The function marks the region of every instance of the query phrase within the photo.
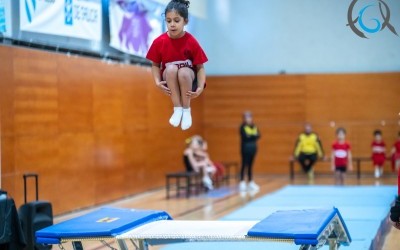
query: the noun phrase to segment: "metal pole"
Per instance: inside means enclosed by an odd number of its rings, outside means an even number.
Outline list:
[[[142,250],[148,250],[149,249],[148,246],[147,242],[144,240],[139,240],[139,249]]]
[[[333,239],[329,239],[329,250],[337,250],[338,248],[337,239],[335,238]]]
[[[129,249],[126,244],[125,240],[117,240],[120,250],[128,250]]]

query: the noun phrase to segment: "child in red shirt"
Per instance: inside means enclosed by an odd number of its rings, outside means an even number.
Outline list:
[[[393,147],[391,152],[392,154],[392,160],[393,158],[395,168],[398,174],[398,196],[393,207],[391,208],[390,213],[390,219],[392,220],[394,228],[400,229],[400,131],[398,134],[398,138]]]
[[[382,176],[383,172],[383,168],[386,158],[385,152],[386,152],[385,144],[382,139],[382,131],[380,130],[375,130],[374,133],[374,139],[372,143],[371,142],[372,152],[372,159],[375,170],[375,178],[378,178]]]
[[[349,143],[345,140],[346,134],[346,130],[340,127],[336,130],[336,134],[337,140],[332,144],[331,163],[331,167],[335,174],[335,185],[344,185],[345,174],[348,170],[352,171],[353,167],[352,165],[352,161],[351,148]]]
[[[393,170],[397,171],[396,172],[400,170],[400,132],[398,132],[398,138],[397,140],[394,144],[391,151],[391,155],[393,163]]]
[[[183,0],[171,0],[167,6],[164,13],[168,31],[162,34],[154,40],[147,54],[146,58],[152,61],[152,74],[157,87],[171,97],[174,108],[174,112],[169,121],[172,126],[177,127],[181,124],[182,131],[188,129],[192,126],[192,120],[190,106],[190,100],[199,96],[202,92],[205,86],[206,76],[203,64],[209,60],[197,41],[193,36],[184,30],[184,26],[188,23],[188,10],[190,2]]]

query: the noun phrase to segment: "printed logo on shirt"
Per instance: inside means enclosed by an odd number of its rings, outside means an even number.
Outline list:
[[[377,153],[381,153],[385,152],[385,148],[381,146],[373,146],[372,149],[373,152]]]
[[[191,67],[193,67],[192,61],[188,59],[189,60],[181,61],[176,61],[164,64],[166,65],[164,66],[173,65],[177,65],[178,67],[178,69],[185,67],[193,68]]]
[[[347,152],[346,150],[338,149],[340,150],[335,150],[334,155],[335,153],[335,157],[340,158],[346,158],[347,156]]]
[[[391,14],[390,9],[388,5],[385,1],[381,0],[369,1],[362,5],[361,4],[355,5],[361,0],[353,0],[350,5],[348,11],[348,24],[347,24],[356,35],[362,38],[369,39],[364,33],[372,34],[380,32],[387,28],[394,34],[398,36],[395,28],[390,22]],[[357,11],[357,14],[354,18],[353,13],[355,11]]]

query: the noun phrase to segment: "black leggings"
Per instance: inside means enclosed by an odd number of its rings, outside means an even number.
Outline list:
[[[301,153],[298,158],[298,160],[300,164],[301,165],[304,172],[307,173],[310,171],[317,160],[317,154],[307,154]]]
[[[244,179],[245,171],[247,167],[247,170],[248,180],[251,181],[252,181],[253,178],[252,171],[254,159],[257,151],[256,147],[244,147],[241,152],[242,156],[242,163],[240,177],[242,182]]]

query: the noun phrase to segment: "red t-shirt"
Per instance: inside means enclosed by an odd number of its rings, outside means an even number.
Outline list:
[[[399,140],[395,142],[394,147],[396,151],[396,153],[400,154],[400,140]]]
[[[334,162],[336,167],[344,167],[348,165],[348,160],[349,152],[351,148],[349,143],[348,142],[340,143],[337,141],[332,144],[332,147],[334,155]]]
[[[189,67],[196,71],[196,69],[194,66],[205,63],[208,59],[205,53],[195,38],[194,38],[190,33],[186,32],[181,38],[175,39],[170,38],[167,33],[164,33],[155,39],[152,44],[146,56],[146,58],[153,62],[161,65],[161,77],[166,65],[170,64],[174,64],[178,66],[178,68],[185,67]]]
[[[381,155],[385,156],[385,143],[383,141],[379,142],[373,141],[371,145],[372,149],[372,155],[375,156],[383,156]]]

